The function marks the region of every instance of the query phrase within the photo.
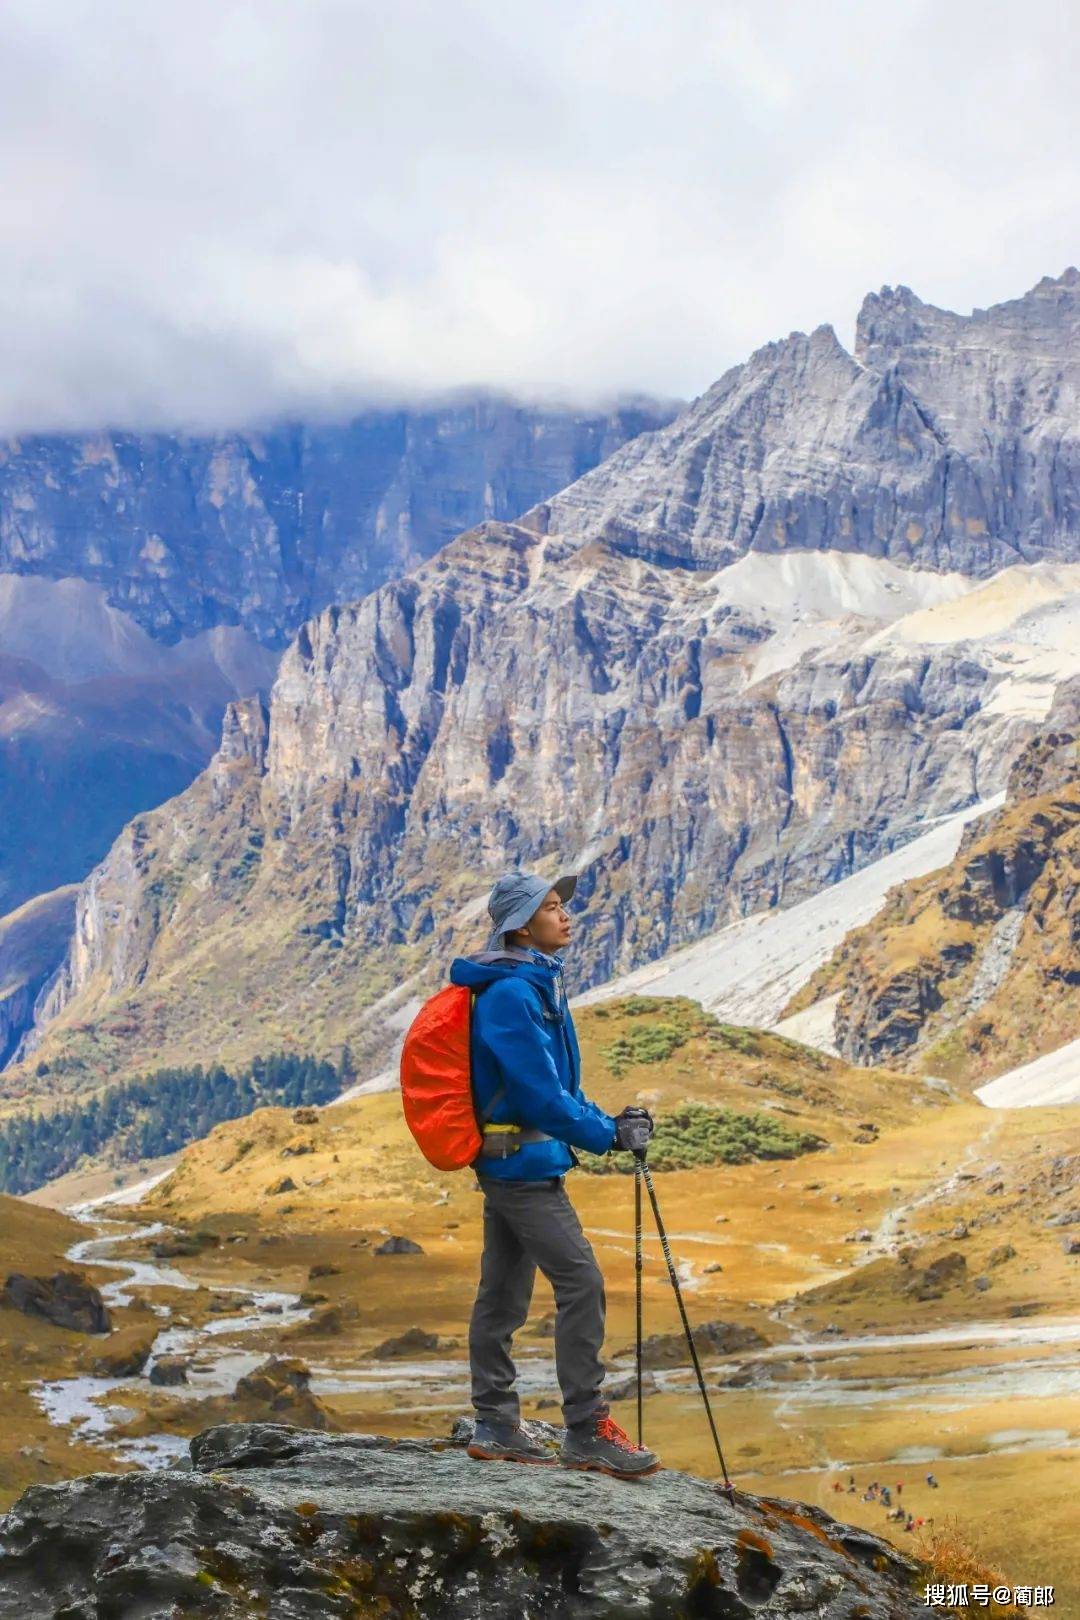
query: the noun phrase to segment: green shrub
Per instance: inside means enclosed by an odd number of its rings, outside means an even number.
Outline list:
[[[621,1076],[628,1065],[636,1063],[652,1063],[662,1061],[687,1040],[689,1032],[667,1022],[657,1021],[633,1028],[602,1049],[601,1053],[611,1073],[617,1077]]]
[[[722,1164],[738,1164],[757,1159],[793,1158],[825,1146],[823,1139],[811,1133],[794,1129],[768,1112],[743,1112],[698,1102],[688,1102],[675,1111],[658,1115],[648,1154],[649,1167],[660,1172]],[[633,1171],[633,1158],[627,1153],[603,1157],[581,1157],[581,1168],[596,1173]]]

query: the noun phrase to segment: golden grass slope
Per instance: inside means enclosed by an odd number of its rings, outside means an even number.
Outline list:
[[[883,1070],[862,1070],[776,1034],[724,1024],[688,998],[628,997],[580,1009],[575,1018],[587,1094],[613,1114],[631,1101],[644,1100],[655,1113],[668,1112],[687,1101],[719,1104],[741,1112],[764,1112],[836,1144],[860,1142],[875,1130],[944,1112],[944,1100],[920,1081]],[[189,1220],[228,1212],[257,1211],[267,1219],[287,1213],[292,1224],[317,1223],[326,1211],[363,1218],[365,1207],[410,1211],[416,1198],[472,1177],[446,1176],[426,1166],[405,1126],[397,1091],[360,1098],[319,1111],[312,1123],[299,1127],[288,1109],[268,1109],[222,1125],[185,1151],[175,1172],[147,1197],[148,1207]],[[634,1059],[625,1053],[649,1048],[637,1035],[649,1027],[671,1032],[657,1047],[660,1057]],[[296,1183],[295,1191],[270,1192],[286,1175]]]
[[[0,1306],[0,1510],[31,1484],[50,1483],[78,1472],[113,1466],[99,1452],[72,1441],[69,1433],[49,1426],[31,1391],[38,1380],[74,1375],[88,1356],[105,1344],[105,1336],[76,1334],[8,1306]],[[48,1276],[60,1269],[78,1269],[99,1284],[108,1273],[94,1273],[93,1268],[72,1268],[64,1259],[65,1250],[85,1234],[76,1222],[62,1214],[0,1194],[0,1286],[13,1271]],[[122,1332],[129,1315],[120,1311],[114,1319]]]
[[[986,1444],[985,1430],[1027,1426],[1080,1433],[1075,1399],[981,1407],[977,1398],[945,1415],[920,1409],[922,1382],[1031,1355],[1024,1347],[938,1346],[852,1353],[838,1340],[835,1361],[806,1362],[800,1343],[808,1335],[930,1332],[943,1326],[1075,1316],[1080,1308],[1077,1265],[1046,1220],[1069,1205],[1080,1162],[1080,1119],[1070,1110],[1001,1112],[947,1099],[910,1076],[854,1068],[769,1034],[722,1025],[682,998],[656,999],[649,1015],[626,998],[577,1014],[587,1092],[611,1110],[639,1098],[661,1113],[692,1099],[752,1110],[771,1105],[828,1139],[824,1150],[803,1157],[669,1172],[656,1179],[692,1322],[722,1320],[752,1326],[768,1341],[792,1340],[775,1372],[783,1390],[724,1392],[733,1365],[708,1372],[729,1462],[747,1488],[818,1502],[836,1512],[831,1459],[855,1458],[860,1491],[913,1442],[941,1445],[943,1490],[928,1507],[956,1515],[979,1548],[1016,1578],[1057,1580],[1063,1605],[1080,1593],[1080,1571],[1065,1529],[1075,1499],[1076,1449],[996,1456]],[[220,1127],[185,1152],[176,1173],[149,1195],[142,1210],[171,1223],[204,1227],[227,1239],[200,1255],[199,1276],[208,1285],[269,1285],[321,1294],[311,1321],[294,1329],[280,1349],[326,1369],[353,1368],[383,1341],[416,1325],[440,1337],[436,1358],[462,1357],[481,1248],[480,1202],[471,1173],[442,1174],[425,1165],[406,1130],[397,1094],[388,1092],[301,1116],[274,1109]],[[630,1176],[577,1175],[567,1182],[606,1279],[609,1358],[634,1340],[633,1190]],[[391,1390],[326,1394],[333,1420],[343,1427],[403,1435],[445,1433],[448,1412],[407,1381]],[[690,1386],[647,1399],[647,1435],[669,1465],[708,1475],[716,1465],[698,1402]],[[613,1075],[611,1058],[645,1017],[682,1028],[688,1038],[655,1061],[632,1063]],[[678,1333],[679,1318],[656,1241],[646,1235],[645,1331]],[[906,1288],[913,1274],[958,1251],[966,1260],[932,1299],[918,1299]],[[551,1289],[539,1276],[521,1349],[549,1347]],[[840,1515],[886,1533],[881,1508],[844,1495]],[[844,1384],[871,1379],[899,1393],[878,1404],[843,1399]],[[374,1253],[385,1235],[410,1236],[424,1252],[394,1257]],[[146,1422],[157,1430],[193,1420],[180,1402],[171,1418],[162,1399]],[[836,1383],[836,1401],[799,1406],[801,1386]],[[554,1397],[525,1398],[524,1414],[559,1421]],[[918,1468],[902,1465],[914,1511],[924,1512]],[[1039,1503],[1038,1524],[1016,1509],[1024,1499]],[[632,1402],[615,1405],[619,1420],[632,1424]]]

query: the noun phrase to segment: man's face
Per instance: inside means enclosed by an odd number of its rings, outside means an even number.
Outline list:
[[[528,922],[528,935],[522,931],[519,937],[521,943],[532,946],[549,954],[556,954],[570,942],[571,932],[570,917],[556,890],[552,888]]]

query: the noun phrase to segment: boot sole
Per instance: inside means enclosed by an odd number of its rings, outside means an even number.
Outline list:
[[[634,1480],[652,1475],[661,1470],[663,1466],[659,1461],[646,1468],[634,1471],[619,1470],[615,1467],[592,1461],[572,1461],[559,1459],[562,1467],[583,1471],[597,1471],[623,1480]]]
[[[470,1444],[467,1448],[467,1455],[471,1458],[478,1460],[495,1460],[523,1464],[534,1464],[542,1466],[551,1466],[557,1460],[553,1457],[533,1457],[496,1450]]]

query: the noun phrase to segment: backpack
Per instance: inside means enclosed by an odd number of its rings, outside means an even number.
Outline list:
[[[496,1094],[478,1122],[471,1084],[470,1028],[473,991],[466,986],[450,984],[425,1001],[406,1032],[399,1065],[401,1097],[406,1123],[425,1158],[438,1170],[466,1169],[480,1152],[483,1143],[482,1128],[502,1092]]]

